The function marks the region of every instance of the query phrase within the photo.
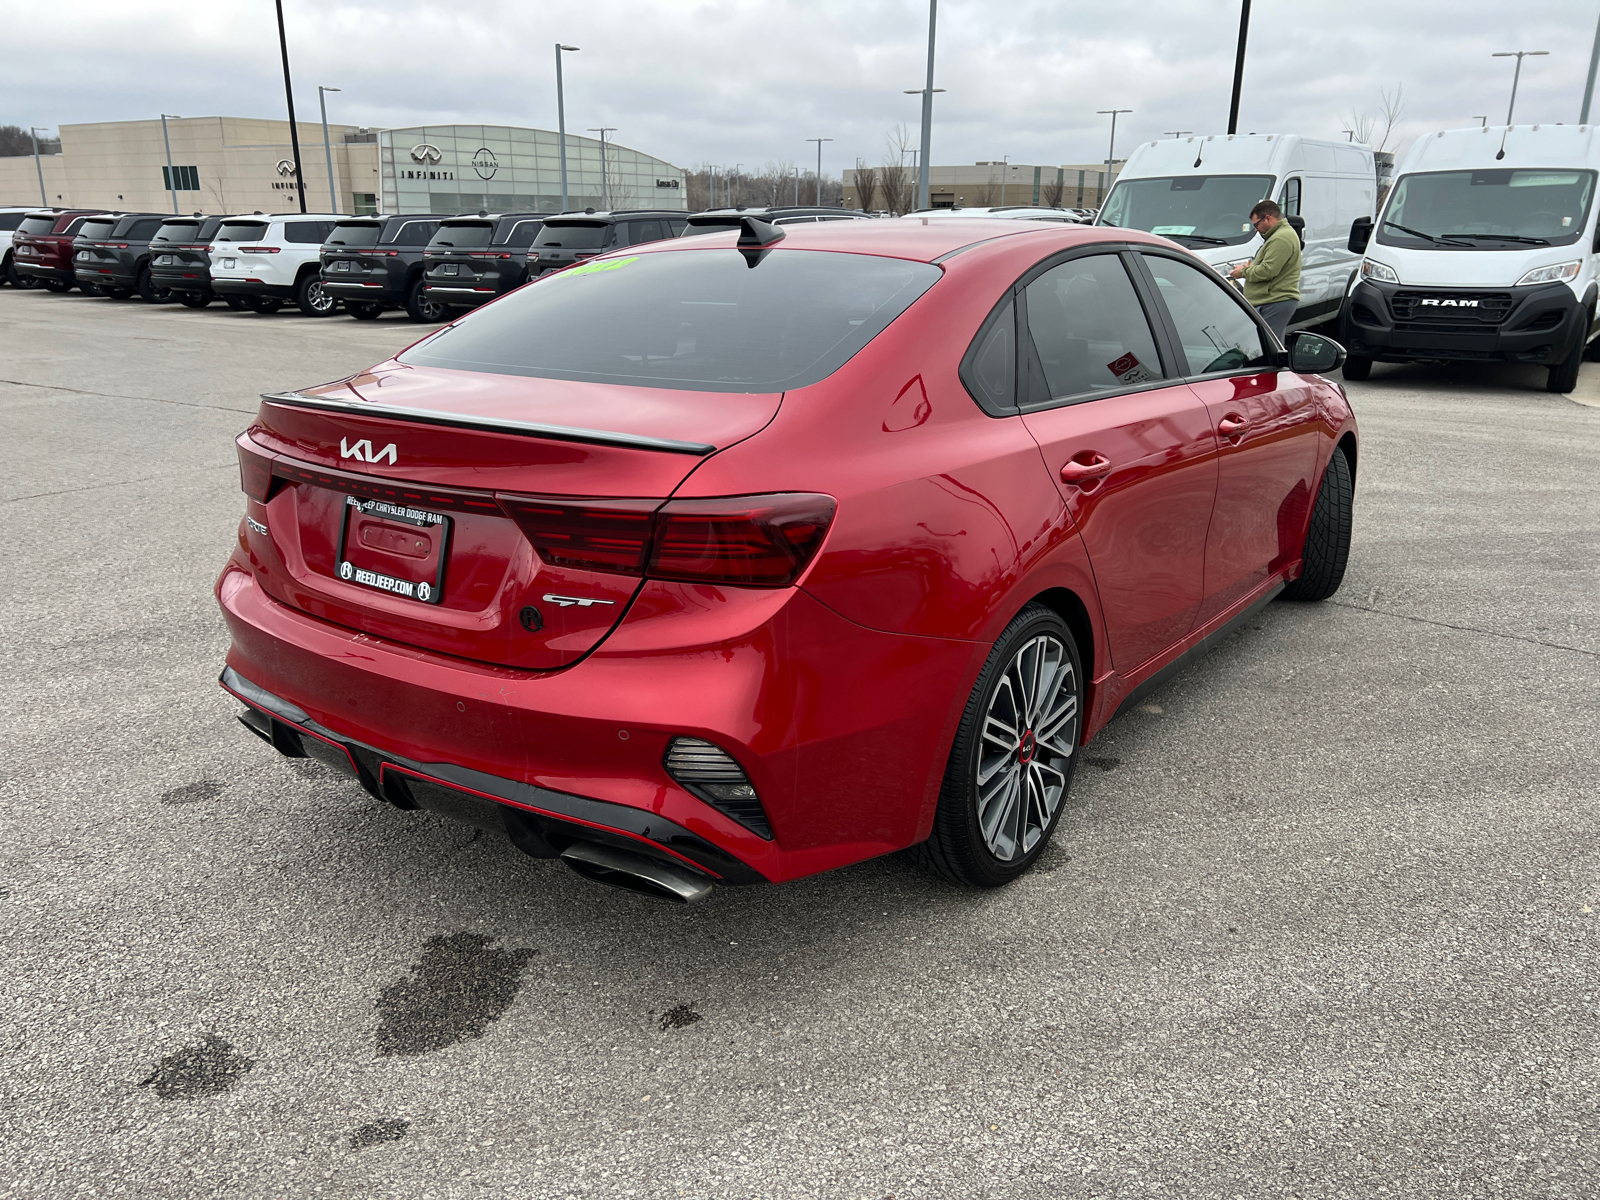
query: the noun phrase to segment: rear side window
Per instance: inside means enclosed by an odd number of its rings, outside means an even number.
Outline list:
[[[268,227],[267,223],[256,221],[244,221],[240,222],[224,222],[219,228],[213,241],[228,243],[259,241],[267,233]]]
[[[78,235],[91,240],[102,240],[109,237],[116,224],[116,219],[102,220],[96,220],[90,219],[83,222],[78,231]]]
[[[986,323],[961,364],[960,375],[968,390],[986,411],[1016,411],[1015,383],[1017,362],[1015,302],[1008,298],[1005,303]]]
[[[1163,256],[1145,255],[1144,260],[1154,277],[1178,335],[1181,352],[1186,360],[1185,375],[1196,375],[1233,372],[1271,365],[1264,332],[1229,294],[1226,286],[1199,268]]]
[[[77,234],[80,228],[85,222],[87,218],[80,216],[71,220],[61,232],[64,235],[73,235]]]
[[[285,223],[284,242],[298,244],[321,244],[327,239],[332,227],[332,222],[297,222]]]
[[[1152,332],[1131,280],[1118,255],[1106,254],[1072,259],[1045,272],[1026,287],[1028,330],[1038,354],[1051,400],[1083,399],[1100,392],[1118,390],[1161,378],[1163,373]]]
[[[663,222],[659,220],[629,221],[629,244],[639,244],[662,240],[666,235],[663,226]]]
[[[377,245],[383,227],[375,222],[336,224],[328,236],[326,244],[353,247],[371,247]]]
[[[155,234],[152,240],[156,242],[167,242],[188,243],[196,241],[200,222],[192,221],[170,222],[162,224]]]
[[[426,246],[439,225],[437,221],[407,221],[402,223],[394,237],[389,240],[391,244],[405,246]]]
[[[18,212],[11,213],[0,213],[0,232],[17,230],[25,214]]]
[[[874,256],[774,249],[752,268],[741,253],[732,248],[639,255],[598,261],[547,276],[451,326],[402,354],[401,362],[473,371],[720,392],[769,392],[807,386],[834,372],[881,332],[943,274],[935,265]]]
[[[17,231],[23,234],[30,234],[34,235],[50,233],[53,229],[57,218],[52,215],[25,218],[17,227]]]
[[[135,222],[123,236],[133,241],[143,241],[151,239],[163,223],[161,218],[151,218]]]
[[[493,226],[487,222],[466,222],[464,223],[442,223],[428,244],[433,248],[454,249],[468,249],[489,246]]]
[[[582,224],[560,225],[547,222],[534,242],[534,247],[545,247],[571,249],[598,249],[606,244],[606,237],[610,227],[605,224]]]
[[[511,248],[526,248],[532,245],[543,224],[541,220],[522,220],[516,222],[509,232],[503,244]]]

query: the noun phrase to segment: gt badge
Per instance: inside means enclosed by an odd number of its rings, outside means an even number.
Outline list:
[[[583,598],[564,596],[552,594],[545,594],[542,600],[563,607],[569,607],[573,606],[584,607],[599,605],[614,605],[614,601],[589,598]]]

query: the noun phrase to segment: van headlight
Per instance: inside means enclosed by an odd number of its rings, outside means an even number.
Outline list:
[[[1396,272],[1386,265],[1367,259],[1363,259],[1360,270],[1362,278],[1380,283],[1399,284],[1399,280]]]
[[[1517,281],[1517,285],[1559,282],[1567,282],[1576,278],[1582,269],[1582,260],[1537,268],[1527,272]]]

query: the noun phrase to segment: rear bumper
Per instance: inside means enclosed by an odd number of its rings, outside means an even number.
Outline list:
[[[1570,288],[1560,284],[1504,289],[1513,295],[1513,303],[1499,324],[1478,324],[1461,320],[1395,321],[1389,300],[1400,288],[1363,281],[1354,288],[1344,306],[1341,322],[1342,339],[1349,353],[1380,361],[1450,360],[1519,362],[1549,364],[1561,362],[1571,352],[1575,339],[1586,336],[1585,310]],[[1428,290],[1445,295],[1450,289],[1438,288]]]
[[[402,289],[396,287],[389,281],[354,282],[324,273],[320,276],[325,292],[345,300],[360,302],[375,302],[390,305],[404,304]]]
[[[435,284],[431,283],[425,284],[424,293],[427,298],[435,302],[457,307],[472,307],[494,300],[504,293],[498,289],[477,288],[450,284]]]
[[[379,793],[406,771],[565,819],[579,802],[606,806],[602,826],[688,856],[721,878],[785,881],[901,849],[927,837],[960,709],[989,647],[979,643],[885,634],[854,625],[798,589],[779,592],[648,583],[608,639],[586,658],[559,672],[514,670],[431,653],[346,629],[287,607],[266,595],[241,550],[224,570],[216,589],[233,640],[226,662],[233,671],[306,715],[315,734],[352,747],[356,768]],[[673,736],[704,737],[738,758],[761,798],[775,835],[770,842],[684,789],[667,775],[662,760]],[[711,848],[691,855],[676,840],[688,834]]]
[[[105,287],[135,287],[137,282],[136,278],[109,267],[90,267],[75,268],[75,281],[80,284],[90,284]]]
[[[72,284],[76,282],[74,269],[56,267],[25,260],[14,259],[14,265],[20,274],[38,279]]]
[[[151,278],[154,285],[177,291],[211,293],[212,289],[209,272],[203,268],[195,267],[151,267]]]
[[[267,283],[260,281],[213,277],[211,281],[211,290],[222,295],[241,295],[268,296],[292,300],[295,290],[292,286]]]

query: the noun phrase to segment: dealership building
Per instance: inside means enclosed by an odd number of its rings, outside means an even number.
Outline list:
[[[1125,162],[1119,159],[1107,171],[1107,163],[1052,165],[1037,165],[995,161],[953,166],[931,165],[929,172],[930,205],[935,208],[999,206],[1004,205],[1041,205],[1072,208],[1099,208]],[[886,202],[881,188],[883,168],[844,171],[845,207],[882,208]],[[862,194],[869,175],[874,186],[870,205]],[[914,174],[907,168],[910,190],[914,192]]]
[[[162,212],[176,210],[224,213],[298,211],[297,180],[288,122],[234,117],[196,117],[97,123],[60,126],[60,154],[0,158],[0,203]],[[307,210],[353,214],[380,212],[557,211],[562,207],[558,134],[552,131],[481,125],[448,125],[380,130],[329,124],[326,147],[321,123],[300,122],[298,132]],[[568,208],[685,208],[684,171],[622,145],[567,133]]]

